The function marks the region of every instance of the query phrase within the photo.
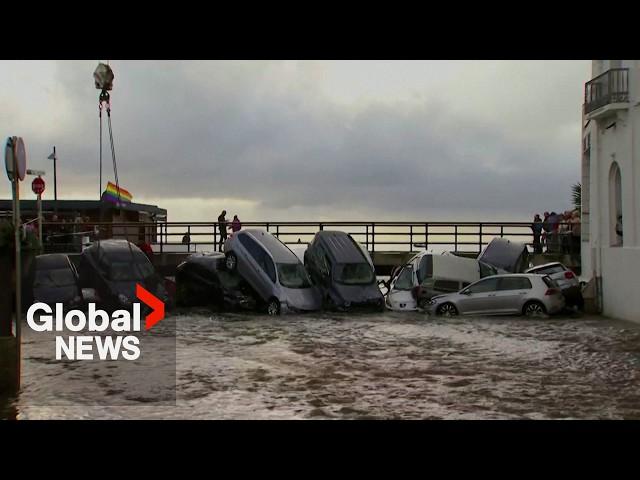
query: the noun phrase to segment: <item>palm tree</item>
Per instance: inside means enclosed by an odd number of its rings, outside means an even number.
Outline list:
[[[579,182],[571,186],[571,192],[572,202],[574,206],[574,208],[580,212],[581,210],[581,183]]]

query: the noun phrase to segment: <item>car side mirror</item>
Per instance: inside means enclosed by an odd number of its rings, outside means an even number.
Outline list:
[[[464,295],[468,295],[467,296],[471,295],[472,292],[470,290],[466,289],[464,291],[463,289],[460,293]]]

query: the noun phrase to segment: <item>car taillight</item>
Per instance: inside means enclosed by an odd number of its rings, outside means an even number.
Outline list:
[[[575,274],[571,271],[566,271],[564,275],[566,279],[571,279],[575,278]]]
[[[548,296],[558,294],[560,293],[560,290],[553,288],[549,288],[544,294]]]

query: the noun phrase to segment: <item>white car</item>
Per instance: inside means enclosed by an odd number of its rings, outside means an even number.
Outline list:
[[[456,292],[483,277],[498,274],[497,269],[474,259],[457,256],[449,253],[444,253],[439,255],[426,251],[421,252],[410,259],[408,263],[399,268],[390,280],[385,302],[388,309],[399,311],[409,311],[425,308],[432,297],[439,294]]]
[[[565,299],[554,280],[548,276],[533,274],[509,274],[486,277],[455,293],[433,297],[430,301],[427,310],[430,315],[454,316],[459,315],[521,315],[532,316],[550,314],[561,312],[565,305]]]
[[[576,306],[581,310],[584,306],[584,300],[580,281],[576,274],[560,262],[553,262],[537,266],[527,269],[525,273],[531,273],[547,275],[553,279],[558,285],[565,297],[567,305],[572,306]]]

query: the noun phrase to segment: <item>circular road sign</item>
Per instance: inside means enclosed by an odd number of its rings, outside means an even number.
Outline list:
[[[6,172],[8,177],[10,181],[14,181],[13,180],[14,156],[13,139],[12,137],[8,137],[6,141],[5,148],[5,160]]]
[[[32,182],[32,190],[36,195],[40,195],[44,192],[45,188],[45,184],[44,180],[40,177],[36,177]]]
[[[26,172],[26,151],[24,143],[22,137],[18,137],[14,141],[14,152],[16,160],[18,177],[20,181],[24,180]]]

